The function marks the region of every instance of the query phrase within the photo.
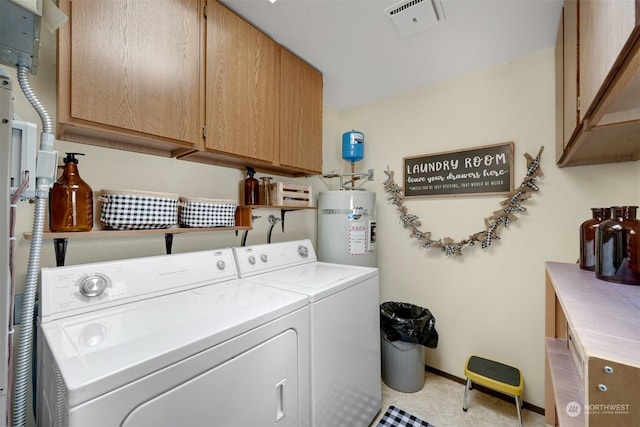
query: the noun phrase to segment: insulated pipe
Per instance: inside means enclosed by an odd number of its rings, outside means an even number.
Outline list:
[[[29,77],[29,68],[20,65],[17,69],[18,80],[21,88],[24,94],[39,115],[42,123],[42,132],[44,133],[53,134],[54,128],[52,120],[46,109],[39,100],[31,87]],[[52,148],[50,147],[46,148],[40,147],[45,149]]]
[[[40,260],[43,238],[43,234],[47,201],[51,180],[47,178],[36,177],[36,195],[32,235],[25,287],[23,297],[21,329],[17,357],[15,380],[13,410],[13,426],[21,427],[26,425],[27,394],[32,355],[34,312],[40,266]],[[52,120],[44,107],[37,98],[30,85],[28,68],[20,66],[17,73],[20,86],[26,97],[38,113],[41,119],[43,128],[40,143],[40,149],[48,151],[52,149],[54,140]]]
[[[34,216],[33,229],[22,309],[22,317],[18,349],[17,353],[13,409],[13,426],[20,427],[26,424],[27,395],[32,353],[33,329],[33,322],[38,276],[40,265],[40,257],[43,238],[43,229],[47,199],[36,197]]]

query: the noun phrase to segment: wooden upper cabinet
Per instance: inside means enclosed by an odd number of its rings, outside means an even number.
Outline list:
[[[250,165],[259,172],[293,176],[301,176],[322,173],[322,74],[223,5],[214,0],[208,0],[206,12],[206,119],[205,144],[197,150],[178,156],[185,160],[243,168]]]
[[[563,11],[563,28],[562,37],[563,43],[563,52],[562,56],[563,66],[563,72],[561,76],[564,90],[563,95],[563,116],[564,120],[563,135],[563,144],[558,144],[564,149],[578,125],[579,121],[579,98],[578,41],[578,0],[566,0]]]
[[[593,105],[599,95],[607,88],[602,86],[607,80],[608,75],[615,72],[620,65],[617,61],[628,52],[628,46],[625,52],[625,46],[629,40],[636,25],[636,0],[579,0],[580,66],[580,101],[583,106],[580,113],[580,120],[584,120],[589,107]]]
[[[557,164],[562,167],[640,160],[640,0],[565,0],[562,31],[559,32],[557,49],[563,49],[562,63],[556,63],[557,85],[562,86],[562,106],[562,122],[559,119],[557,137]],[[563,68],[563,73],[558,72],[558,68]]]
[[[70,18],[69,23],[61,27],[59,35],[58,85],[58,138],[133,151],[169,156],[198,146],[202,130],[200,110],[203,71],[201,61],[201,20],[198,0],[59,0],[60,7]]]
[[[279,150],[280,77],[280,49],[279,45],[224,6],[215,1],[209,1],[207,5],[206,94],[206,137],[205,150],[256,160],[261,163],[277,165]]]
[[[280,112],[281,116],[280,135],[280,161],[281,165],[293,167],[305,171],[318,174],[322,172],[322,119],[323,111],[322,107],[323,83],[322,74],[305,62],[287,50],[282,47],[281,54],[281,89]]]
[[[59,0],[60,8],[71,20],[58,31],[58,139],[238,168],[251,166],[260,171],[296,176],[320,173],[322,169],[322,75],[299,58],[287,51],[272,39],[215,0]]]

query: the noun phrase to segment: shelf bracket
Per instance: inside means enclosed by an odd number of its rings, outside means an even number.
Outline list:
[[[166,254],[171,254],[172,252],[173,236],[175,235],[172,233],[166,233],[165,236],[165,242]]]
[[[68,239],[66,238],[54,238],[54,246],[56,261],[56,266],[59,267],[64,266],[65,262]]]
[[[284,233],[285,215],[288,210],[284,209],[281,209],[281,222],[282,232]]]

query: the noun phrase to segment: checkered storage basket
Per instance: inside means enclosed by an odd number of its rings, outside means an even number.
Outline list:
[[[233,200],[196,198],[180,197],[179,224],[185,227],[231,227],[235,226],[235,214],[237,203]]]
[[[103,190],[98,200],[102,202],[101,222],[104,228],[121,230],[163,229],[177,225],[179,196],[175,194],[137,191],[137,190]]]

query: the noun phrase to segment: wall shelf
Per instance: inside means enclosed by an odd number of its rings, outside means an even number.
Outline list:
[[[165,238],[165,246],[167,255],[172,253],[173,235],[178,234],[229,231],[235,231],[236,233],[241,230],[246,232],[252,229],[252,217],[250,208],[242,206],[238,206],[235,213],[235,220],[236,226],[230,227],[195,228],[181,227],[174,227],[162,229],[140,230],[119,230],[97,229],[85,232],[57,232],[45,231],[43,234],[43,239],[53,239],[54,247],[56,258],[56,265],[61,266],[65,265],[66,250],[69,238],[83,238],[87,239],[96,238],[108,238],[146,236],[163,234]],[[32,237],[32,232],[24,233],[24,237],[29,241]]]
[[[140,230],[119,230],[95,229],[85,232],[58,232],[44,231],[43,235],[43,239],[48,240],[53,240],[57,266],[64,266],[68,239],[80,239],[134,237],[157,235],[164,235],[166,252],[168,254],[172,253],[173,236],[177,234],[231,231],[244,231],[243,241],[246,241],[246,233],[252,229],[252,209],[277,209],[281,211],[282,226],[284,231],[284,217],[286,212],[307,209],[317,209],[312,206],[283,206],[261,205],[241,205],[236,208],[235,219],[236,226],[232,227],[193,228],[183,227],[174,227],[162,229]],[[33,237],[31,231],[24,233],[25,239],[29,240]]]
[[[178,227],[162,229],[144,230],[94,230],[86,232],[55,232],[45,231],[42,237],[46,240],[53,239],[57,266],[63,266],[65,262],[67,244],[69,238],[83,238],[87,239],[96,238],[107,238],[130,237],[155,235],[164,234],[166,253],[170,255],[172,251],[173,235],[178,234],[209,232],[229,231],[250,230],[252,226],[238,226],[234,227],[194,228],[182,228]],[[24,233],[24,237],[29,241],[32,237],[32,233]]]

